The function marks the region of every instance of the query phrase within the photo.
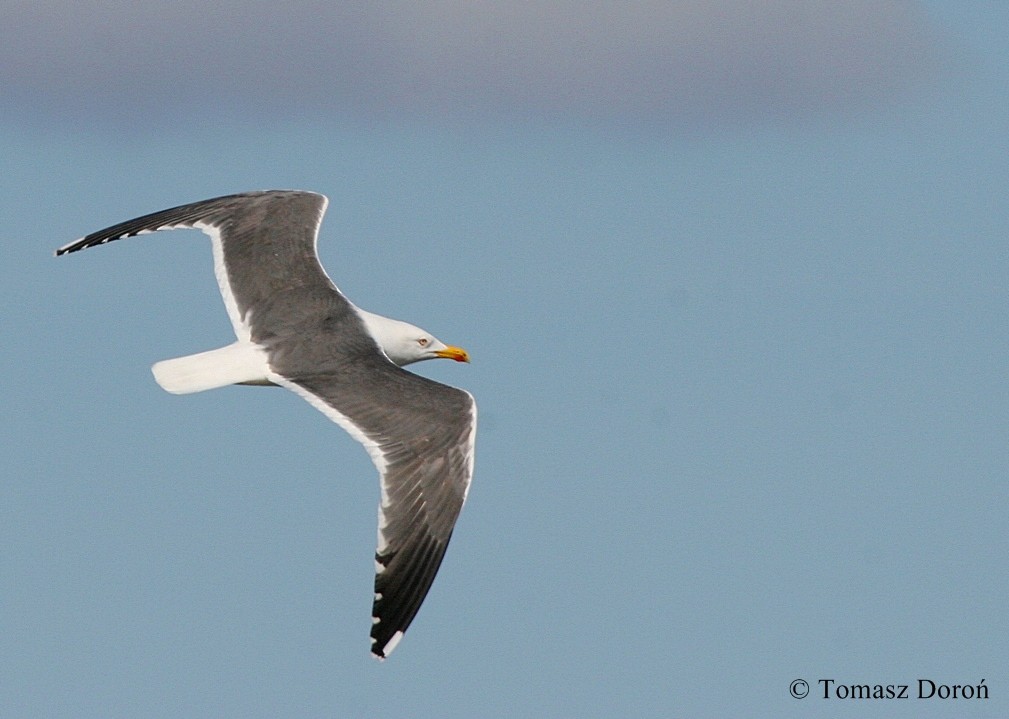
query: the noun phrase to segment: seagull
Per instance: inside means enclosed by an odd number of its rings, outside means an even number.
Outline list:
[[[417,326],[364,311],[348,300],[326,274],[317,255],[318,231],[329,200],[324,195],[305,191],[274,190],[234,194],[178,206],[129,220],[90,234],[56,250],[56,257],[131,236],[178,228],[197,228],[211,238],[216,279],[237,341],[222,348],[159,362],[151,367],[156,381],[165,391],[184,395],[234,384],[281,386],[300,396],[363,444],[379,473],[380,495],[371,636],[371,653],[381,661],[394,650],[417,613],[435,578],[469,489],[473,473],[477,410],[471,394],[403,370],[402,366],[439,357],[469,363],[467,351],[445,344]]]

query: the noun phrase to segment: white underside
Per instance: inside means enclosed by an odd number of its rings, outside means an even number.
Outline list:
[[[239,341],[225,347],[196,354],[162,361],[153,365],[152,371],[157,382],[165,390],[174,394],[187,394],[214,389],[234,384],[272,384],[267,377],[270,371],[265,350],[257,344],[246,341]]]

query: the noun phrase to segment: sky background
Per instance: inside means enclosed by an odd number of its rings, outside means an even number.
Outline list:
[[[1009,6],[999,3],[857,1],[563,2],[295,3],[14,2],[0,10],[0,222],[5,451],[0,462],[0,714],[6,717],[452,717],[1009,716],[1009,368],[1009,214]],[[266,187],[312,189],[330,196],[319,249],[328,273],[359,306],[418,324],[472,353],[473,364],[425,363],[417,372],[471,390],[481,407],[475,481],[436,583],[402,644],[384,664],[368,656],[378,481],[363,448],[300,399],[283,391],[238,386],[179,398],[162,392],[149,373],[151,363],[232,342],[204,236],[189,231],[146,236],[54,260],[54,248],[112,223],[185,202]],[[987,684],[989,700],[823,700],[821,678],[844,684],[965,684]],[[788,695],[795,678],[813,685],[807,699]]]

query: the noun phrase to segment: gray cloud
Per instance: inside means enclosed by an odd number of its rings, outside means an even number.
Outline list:
[[[214,117],[241,114],[258,118],[370,118],[569,117],[584,121],[671,123],[716,117],[745,118],[841,110],[888,99],[916,86],[935,72],[938,54],[935,33],[921,4],[904,0],[763,0],[645,0],[641,2],[473,0],[433,0],[429,2],[200,2],[181,0],[169,3],[19,0],[6,13],[7,36],[0,49],[4,104],[20,115],[62,119],[128,118],[158,110]]]

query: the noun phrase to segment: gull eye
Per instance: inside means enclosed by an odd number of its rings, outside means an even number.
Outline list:
[[[427,338],[422,338],[424,337],[417,339],[417,343],[422,347],[426,347],[429,343],[429,339]]]

